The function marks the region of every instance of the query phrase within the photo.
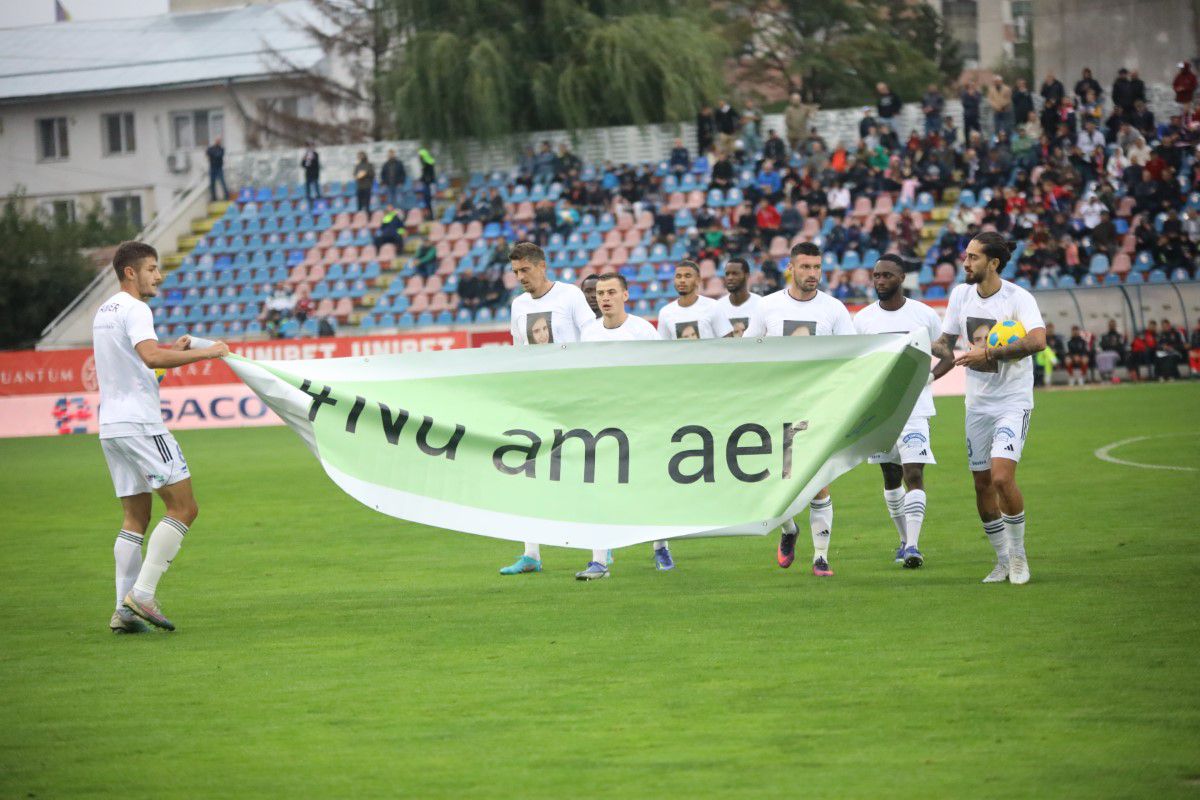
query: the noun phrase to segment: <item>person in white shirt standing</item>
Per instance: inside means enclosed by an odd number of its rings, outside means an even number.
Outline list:
[[[763,298],[745,333],[744,338],[768,336],[853,335],[855,331],[849,311],[841,301],[818,289],[821,276],[821,250],[812,242],[801,242],[792,247],[790,255],[791,279],[786,287]],[[829,548],[833,518],[833,503],[826,486],[811,502],[809,516],[814,552],[812,570],[814,575],[825,578],[834,575],[829,563]],[[783,524],[777,559],[780,566],[787,569],[793,563],[798,527],[793,519]]]
[[[581,330],[596,319],[582,291],[572,284],[552,281],[547,277],[545,254],[541,247],[532,242],[519,242],[511,248],[509,255],[512,270],[525,292],[512,301],[510,330],[515,346],[578,342]],[[501,575],[514,575],[541,571],[540,546],[536,543],[525,543],[524,553],[512,564],[501,569]]]
[[[629,296],[625,277],[616,273],[606,273],[598,276],[595,288],[595,294],[601,316],[583,329],[580,338],[581,342],[640,341],[658,340],[659,336],[654,326],[644,319],[627,313],[626,306]],[[607,549],[594,549],[592,559],[584,570],[576,574],[578,580],[592,580],[609,576],[609,557]],[[673,569],[674,565],[666,540],[654,541],[654,558],[656,569],[666,571]]]
[[[680,297],[663,308],[658,314],[657,327],[659,337],[664,340],[721,338],[730,335],[732,328],[727,320],[719,313],[716,301],[699,294],[700,268],[694,261],[684,259],[675,266],[674,286]]]
[[[730,323],[733,337],[742,337],[762,298],[758,295],[749,291],[750,265],[744,258],[733,258],[726,262],[723,281],[728,294],[716,301],[720,313]]]
[[[933,353],[944,361],[933,371],[936,378],[950,369],[943,366],[959,336],[968,338],[968,351],[955,359],[955,364],[966,367],[966,433],[969,467],[973,475],[977,507],[986,535],[996,554],[996,565],[982,582],[1028,583],[1030,573],[1024,544],[1025,530],[1024,500],[1016,481],[1016,469],[1026,440],[1033,406],[1033,355],[1046,348],[1045,324],[1032,294],[998,275],[1011,256],[1011,247],[1001,234],[985,231],[969,241],[963,257],[966,282],[951,292],[939,339],[933,344]],[[988,332],[998,321],[1020,321],[1027,334],[1018,341],[998,347],[987,347]]]
[[[936,464],[931,444],[929,419],[936,414],[930,380],[920,395],[898,439],[890,451],[874,454],[867,461],[880,465],[883,476],[885,504],[900,537],[894,560],[910,569],[920,568],[925,560],[919,548],[919,539],[925,516],[927,500],[923,482],[925,464]],[[921,302],[905,297],[901,289],[906,274],[901,257],[890,253],[882,255],[874,266],[872,278],[878,300],[859,311],[852,321],[858,334],[910,333],[922,328],[928,331],[931,343],[941,335],[941,320],[936,311]],[[953,364],[953,357],[943,356],[941,364],[947,371]]]
[[[169,348],[160,348],[154,328],[153,314],[145,299],[157,296],[162,277],[155,248],[140,242],[122,242],[112,260],[122,289],[99,306],[93,325],[94,358],[100,397],[99,440],[125,517],[114,546],[116,590],[116,608],[110,620],[110,629],[125,634],[148,630],[142,620],[162,629],[174,630],[175,626],[162,612],[156,596],[158,582],[179,551],[183,538],[198,514],[188,467],[180,447],[162,422],[156,369],[168,369],[230,354],[222,341],[204,349],[189,350],[190,337],[182,336]],[[150,535],[143,561],[142,544],[149,523],[154,491],[166,504],[166,514]]]

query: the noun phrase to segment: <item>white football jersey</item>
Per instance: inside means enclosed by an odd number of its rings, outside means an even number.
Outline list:
[[[608,341],[628,341],[657,340],[659,336],[653,324],[640,317],[629,314],[621,325],[615,328],[605,328],[603,317],[596,319],[584,328],[581,334],[580,341],[585,342]]]
[[[932,343],[941,335],[941,320],[936,311],[923,303],[912,299],[905,299],[904,304],[894,312],[882,308],[877,301],[863,308],[854,316],[853,323],[857,332],[864,335],[893,333],[910,333],[920,328],[926,328]],[[926,384],[913,409],[912,417],[930,417],[936,414],[932,394],[932,385]]]
[[[141,342],[151,340],[157,343],[152,311],[146,303],[121,290],[101,304],[94,319],[93,336],[95,366],[100,396],[99,420],[100,438],[139,435],[157,435],[168,432],[162,420],[158,384],[154,371],[145,365],[135,348]]]
[[[716,301],[698,294],[695,302],[686,307],[680,306],[679,300],[671,301],[658,315],[657,326],[658,336],[663,339],[698,339],[721,338],[729,334],[732,329],[729,322],[719,312]]]
[[[582,291],[576,286],[555,281],[541,297],[533,298],[529,292],[523,293],[512,301],[510,331],[515,345],[562,343],[579,341],[581,328],[594,321],[595,317]]]
[[[848,309],[841,301],[819,290],[812,299],[805,301],[795,300],[786,287],[763,298],[744,335],[746,337],[822,335],[852,335],[856,333]]]
[[[718,310],[731,326],[734,337],[741,337],[749,326],[750,321],[764,298],[751,292],[745,302],[740,305],[733,305],[729,294],[717,300]]]
[[[1002,281],[1000,290],[986,298],[980,298],[977,285],[961,284],[951,292],[942,326],[942,332],[966,339],[959,344],[966,350],[975,345],[986,346],[989,330],[999,321],[1012,320],[1019,321],[1027,331],[1046,327],[1034,298],[1030,292],[1008,281]],[[966,377],[966,408],[988,412],[998,412],[1014,409],[1031,409],[1033,405],[1033,358],[1025,358],[986,365],[980,369],[968,369]]]

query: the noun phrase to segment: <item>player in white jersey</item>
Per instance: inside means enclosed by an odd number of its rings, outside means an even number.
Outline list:
[[[599,276],[595,288],[595,294],[601,316],[583,329],[580,340],[585,342],[658,340],[659,336],[654,326],[644,319],[627,313],[626,304],[629,298],[626,278],[616,273],[606,273]],[[594,549],[592,559],[584,570],[575,574],[578,580],[590,580],[609,577],[609,551],[602,549]],[[655,541],[654,546],[654,557],[656,569],[664,571],[673,569],[674,564],[666,541]]]
[[[968,351],[954,360],[956,364],[966,367],[966,433],[969,467],[973,474],[977,506],[985,533],[995,551],[997,563],[983,582],[1027,583],[1030,573],[1024,544],[1025,530],[1024,500],[1014,477],[1027,435],[1033,404],[1033,355],[1046,348],[1046,328],[1033,295],[998,275],[1012,251],[1002,235],[987,231],[970,240],[963,257],[966,281],[951,292],[939,339],[934,344],[933,353],[945,360],[960,335],[968,339]],[[987,347],[987,333],[997,321],[1018,320],[1028,333],[1017,342],[994,348]],[[939,365],[935,377],[945,370]]]
[[[883,476],[885,503],[899,535],[899,544],[894,559],[911,570],[922,566],[925,561],[918,545],[926,511],[926,495],[923,482],[925,465],[936,463],[930,440],[929,419],[936,414],[931,385],[927,383],[898,439],[890,451],[875,454],[868,459],[869,463],[880,464]],[[878,300],[859,311],[853,320],[856,331],[861,334],[909,333],[922,328],[928,331],[931,343],[941,335],[941,320],[935,310],[920,302],[905,297],[901,290],[905,274],[903,261],[895,254],[883,254],[874,266],[872,278]],[[947,371],[953,364],[952,357],[944,356],[941,364]]]
[[[748,284],[750,272],[749,262],[742,258],[732,258],[726,263],[723,281],[728,294],[716,301],[719,311],[731,325],[733,337],[742,337],[762,299],[759,295],[751,293]]]
[[[156,369],[167,369],[228,355],[228,347],[220,341],[205,349],[189,350],[190,337],[183,336],[168,349],[160,347],[154,328],[153,313],[144,300],[156,296],[162,279],[155,248],[140,242],[122,242],[112,260],[122,289],[99,306],[93,325],[94,358],[100,397],[99,439],[124,515],[123,525],[114,544],[116,607],[109,624],[114,632],[133,633],[147,630],[141,619],[165,630],[174,630],[174,624],[164,616],[155,595],[159,581],[179,550],[185,533],[198,515],[188,467],[180,448],[162,421]],[[150,535],[143,561],[142,544],[151,515],[152,492],[157,492],[166,505],[166,514]]]
[[[533,242],[520,242],[513,246],[509,255],[512,270],[525,292],[512,301],[510,330],[514,345],[537,345],[579,341],[581,329],[595,321],[595,317],[582,291],[572,284],[552,281],[547,278],[544,250]],[[540,546],[536,543],[525,543],[524,553],[512,564],[501,569],[501,575],[514,575],[541,571]]]
[[[852,335],[855,331],[850,314],[843,303],[818,289],[821,273],[821,251],[812,242],[800,242],[792,248],[790,256],[791,279],[786,287],[763,298],[744,335],[748,338],[767,336]],[[812,570],[814,575],[824,577],[833,576],[828,554],[833,518],[833,507],[829,489],[825,486],[810,503],[809,519],[814,551]],[[784,523],[777,555],[778,565],[787,569],[793,562],[798,529],[794,519]]]
[[[700,267],[692,260],[682,260],[676,265],[674,285],[679,297],[663,308],[658,314],[657,328],[660,338],[668,340],[677,339],[697,339],[720,338],[730,335],[732,331],[730,324],[718,311],[716,301],[699,294]]]

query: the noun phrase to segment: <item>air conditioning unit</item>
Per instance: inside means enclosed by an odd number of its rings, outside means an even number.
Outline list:
[[[167,160],[167,165],[170,172],[178,174],[190,172],[191,166],[191,152],[184,150],[169,153]]]

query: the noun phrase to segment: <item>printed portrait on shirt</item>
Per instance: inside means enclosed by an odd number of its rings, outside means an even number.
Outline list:
[[[816,335],[816,321],[783,320],[783,336],[812,336]]]
[[[991,329],[995,324],[997,320],[975,317],[967,317],[966,326],[970,347],[987,347],[987,339]],[[975,371],[991,373],[998,373],[998,364],[993,363],[971,368]]]
[[[732,336],[738,338],[743,337],[749,322],[749,317],[740,317],[738,318],[731,318],[729,319],[732,329]]]
[[[528,343],[532,345],[541,344],[549,344],[554,342],[552,326],[552,310],[543,312],[536,312],[528,314],[526,320],[526,333]]]
[[[675,324],[676,339],[701,339],[699,331],[700,326],[698,321],[688,321],[686,322],[679,322]]]

